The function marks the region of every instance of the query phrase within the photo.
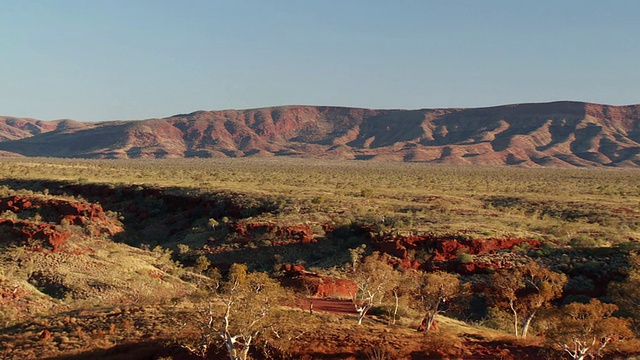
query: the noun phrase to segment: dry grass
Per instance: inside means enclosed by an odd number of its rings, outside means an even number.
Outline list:
[[[198,192],[227,191],[270,197],[280,204],[278,219],[290,221],[322,221],[338,217],[342,222],[365,221],[389,229],[443,233],[463,233],[477,237],[506,235],[547,239],[565,244],[580,236],[592,238],[595,243],[603,245],[625,242],[630,238],[640,238],[640,213],[638,209],[640,172],[628,169],[543,169],[439,166],[419,164],[288,159],[243,159],[121,160],[11,159],[0,164],[0,174],[6,178],[35,180],[50,179],[84,183],[143,184],[163,187],[191,189]]]
[[[640,173],[635,170],[482,168],[387,163],[305,161],[290,159],[137,160],[125,161],[36,159],[11,159],[0,163],[0,197],[17,194],[73,200],[70,194],[48,194],[47,181],[57,180],[79,184],[102,183],[113,187],[134,185],[162,187],[167,193],[202,197],[223,195],[253,211],[268,203],[268,211],[256,211],[233,221],[257,224],[308,224],[323,247],[314,244],[273,247],[269,233],[251,243],[240,245],[221,229],[211,229],[210,219],[164,212],[161,199],[143,196],[118,200],[105,199],[105,206],[111,206],[110,221],[123,223],[129,234],[123,239],[166,246],[190,245],[184,254],[185,264],[204,253],[202,245],[220,246],[230,251],[217,255],[228,262],[248,258],[271,270],[278,254],[286,262],[304,261],[326,273],[339,273],[344,262],[349,261],[347,248],[358,246],[361,239],[349,232],[328,239],[322,225],[348,228],[349,224],[370,225],[375,231],[409,233],[425,232],[478,238],[512,236],[546,240],[563,246],[580,241],[604,247],[640,239]],[[9,359],[39,358],[59,354],[83,354],[132,342],[168,340],[175,336],[174,327],[161,304],[192,291],[199,276],[180,266],[166,249],[146,250],[114,242],[114,238],[88,234],[83,227],[66,226],[74,234],[69,245],[75,249],[91,249],[85,254],[33,252],[22,246],[4,246],[0,258],[0,291],[4,294],[17,290],[20,302],[0,305],[4,329],[1,337],[0,356]],[[418,326],[413,316],[401,319],[392,327],[383,319],[370,318],[359,328],[352,317],[322,314],[307,318],[301,330],[282,350],[296,356],[327,358],[339,353],[343,358],[400,359],[416,356],[469,357],[471,349],[505,344],[510,348],[504,354],[540,346],[539,340],[516,340],[498,331],[470,325],[444,317],[437,318],[441,330],[425,336],[414,330]],[[42,283],[33,285],[34,274],[56,282],[66,293],[52,296],[43,291]],[[148,215],[128,220],[121,210],[136,205]],[[178,215],[185,223],[169,237],[168,219]],[[630,341],[619,346],[635,346]],[[5,217],[23,215],[1,214]]]

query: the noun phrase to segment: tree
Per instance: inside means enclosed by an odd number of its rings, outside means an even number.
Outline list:
[[[359,326],[369,310],[376,304],[381,303],[384,297],[394,285],[395,271],[392,266],[387,263],[385,259],[381,258],[378,252],[374,252],[371,256],[366,257],[363,262],[358,264],[349,278],[357,285],[357,290],[351,297],[358,315],[357,322]]]
[[[366,244],[362,244],[356,248],[350,249],[349,250],[352,268],[354,271],[366,250]]]
[[[189,327],[191,337],[182,338],[182,346],[193,353],[205,358],[211,346],[217,343],[223,346],[226,350],[230,360],[246,360],[251,346],[262,333],[277,327],[277,320],[274,316],[283,292],[279,284],[265,273],[259,272],[248,273],[246,265],[233,264],[230,269],[227,281],[222,282],[216,292],[207,294],[202,302],[196,304],[195,311],[185,313],[182,321],[183,327]]]
[[[457,275],[451,274],[441,271],[437,271],[432,273],[423,273],[418,276],[418,285],[416,289],[414,298],[416,302],[418,309],[424,313],[425,333],[428,333],[434,323],[436,315],[443,313],[447,307],[447,304],[462,294],[463,290]]]
[[[640,321],[640,255],[633,253],[629,257],[629,266],[627,278],[621,282],[612,282],[609,286],[608,293],[621,310],[633,317],[636,322]]]
[[[397,315],[400,305],[401,298],[405,299],[405,301],[412,301],[412,297],[416,282],[413,275],[414,271],[415,270],[399,269],[401,271],[394,271],[392,281],[391,292],[394,299],[393,309],[390,312],[390,324],[396,324]]]
[[[618,308],[613,304],[605,304],[596,299],[592,299],[588,304],[578,303],[572,303],[565,306],[555,314],[553,324],[547,333],[547,339],[571,356],[574,360],[581,360],[588,356],[594,358],[600,355],[602,351],[610,342],[624,338],[629,338],[634,335],[629,328],[628,320],[611,316]]]
[[[511,313],[513,317],[514,332],[516,336],[526,337],[531,324],[538,311],[544,307],[548,307],[551,301],[558,298],[562,295],[563,286],[567,281],[566,275],[554,272],[539,265],[532,261],[526,264],[514,268],[502,269],[493,274],[486,294],[488,302],[494,306]]]
[[[198,273],[203,273],[210,267],[211,263],[208,258],[204,255],[201,255],[201,256],[197,258],[195,263],[194,266],[194,270]]]

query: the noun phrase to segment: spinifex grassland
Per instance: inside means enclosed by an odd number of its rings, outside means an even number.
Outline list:
[[[354,322],[355,315],[315,313],[304,321],[310,325],[288,341],[292,346],[269,354],[256,350],[255,357],[376,358],[373,354],[382,351],[390,358],[421,358],[437,356],[520,357],[559,356],[560,352],[538,335],[545,332],[542,321],[533,328],[534,337],[526,341],[510,337],[508,315],[489,309],[480,285],[493,271],[478,272],[469,264],[514,255],[521,259],[532,259],[569,277],[562,296],[552,306],[557,307],[569,299],[597,298],[617,302],[609,284],[627,282],[633,265],[629,259],[640,240],[640,171],[627,169],[569,169],[439,166],[419,164],[291,159],[70,160],[37,158],[0,161],[0,199],[3,241],[0,268],[3,358],[84,357],[187,356],[171,344],[184,345],[173,308],[189,309],[188,296],[201,294],[216,270],[224,274],[233,263],[247,263],[249,270],[265,271],[300,295],[311,295],[308,288],[288,286],[287,264],[303,265],[321,276],[349,279],[355,249],[363,248],[363,257],[393,242],[404,252],[388,252],[392,263],[455,272],[476,291],[466,309],[447,313],[468,323],[441,317],[441,332],[424,337],[414,331],[421,317],[405,298],[399,321],[389,326],[384,303],[360,328]],[[407,240],[421,237],[433,242],[518,240],[516,247],[475,254],[466,250],[450,255],[419,242],[414,248]],[[607,348],[610,356],[629,353],[637,343],[627,339]],[[637,316],[619,301],[624,316]]]
[[[5,160],[0,164],[0,171],[6,182],[25,180],[56,180],[80,184],[102,183],[120,186],[138,185],[172,189],[171,191],[187,193],[228,192],[269,199],[279,204],[278,219],[295,221],[322,220],[332,216],[338,221],[363,221],[399,231],[425,231],[437,233],[464,233],[486,236],[528,236],[552,241],[563,246],[573,240],[590,238],[599,245],[621,244],[640,237],[640,172],[628,169],[575,169],[445,166],[397,163],[346,161],[342,162],[275,158],[271,159],[171,160],[63,160],[59,159]]]

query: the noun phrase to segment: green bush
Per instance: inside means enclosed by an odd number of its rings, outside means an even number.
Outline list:
[[[573,247],[585,248],[590,247],[595,247],[602,246],[603,242],[590,236],[583,234],[581,234],[574,237],[570,240],[570,245]]]
[[[467,249],[463,249],[457,252],[457,261],[463,264],[466,264],[474,262],[475,258],[475,256],[471,254],[469,254]]]
[[[500,330],[507,332],[513,332],[513,321],[510,315],[506,312],[494,307],[490,307],[486,316],[481,322],[481,325],[488,327],[493,329]]]

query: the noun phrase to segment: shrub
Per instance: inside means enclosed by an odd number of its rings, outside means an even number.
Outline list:
[[[489,307],[487,316],[481,321],[482,325],[493,329],[500,330],[507,332],[513,331],[513,324],[512,317],[506,312],[495,307]]]
[[[377,343],[372,345],[363,351],[366,359],[371,360],[380,360],[395,359],[399,357],[397,351],[391,346],[383,341],[378,341]]]
[[[460,263],[465,264],[471,263],[475,260],[475,256],[466,252],[461,252],[457,255],[457,259]]]
[[[386,316],[389,314],[389,310],[387,307],[383,306],[374,306],[369,310],[367,314],[373,316]]]
[[[363,197],[368,198],[372,197],[374,193],[373,189],[367,188],[366,189],[362,189],[360,192],[360,196]]]
[[[203,255],[199,256],[196,261],[194,266],[194,270],[199,273],[203,273],[210,267],[211,263],[207,257]]]
[[[429,332],[425,338],[425,342],[423,346],[424,355],[428,356],[429,358],[434,357],[440,358],[441,357],[458,357],[463,355],[465,349],[463,340],[456,335],[443,331],[438,332]]]
[[[582,247],[580,248],[589,247],[595,247],[602,246],[603,242],[600,240],[584,234],[581,234],[574,237],[570,240],[570,245],[573,247]]]
[[[189,253],[190,252],[190,248],[188,245],[184,244],[177,244],[178,252],[180,255],[184,255]]]

